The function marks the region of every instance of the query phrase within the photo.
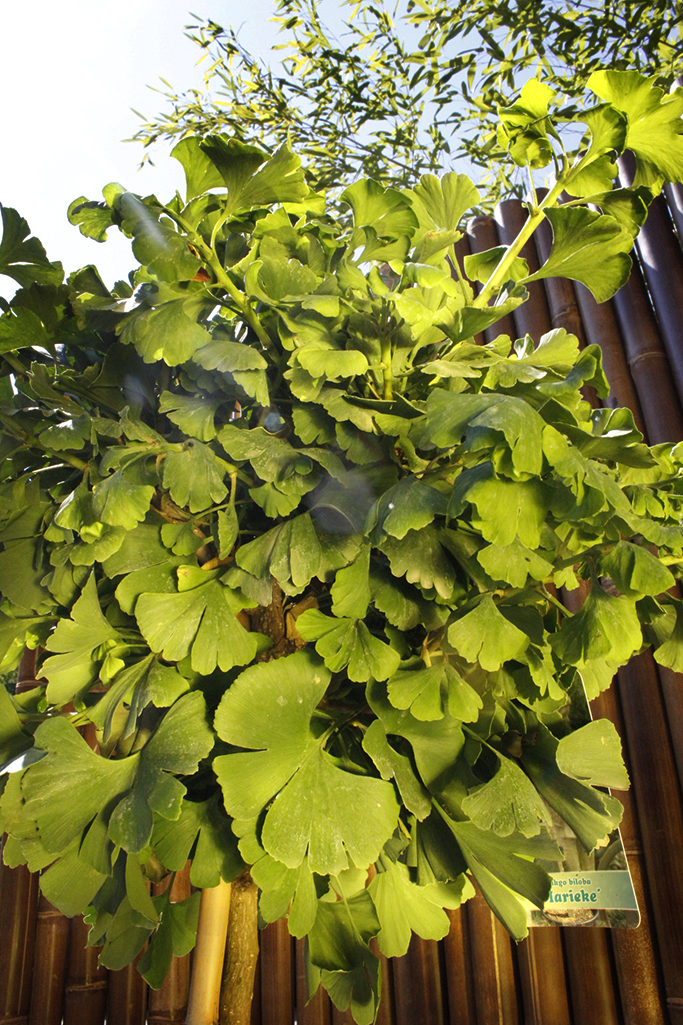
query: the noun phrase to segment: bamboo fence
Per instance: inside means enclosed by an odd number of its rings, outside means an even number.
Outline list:
[[[639,929],[539,928],[516,947],[479,894],[451,915],[451,933],[440,943],[414,937],[405,957],[382,961],[383,993],[379,1025],[683,1025],[683,679],[656,664],[648,651],[620,670],[611,688],[592,704],[594,714],[612,719],[621,736],[632,782],[631,791],[618,795],[625,805],[622,833],[642,917]],[[598,343],[612,389],[606,405],[628,405],[650,444],[683,440],[683,187],[673,186],[654,202],[638,241],[633,274],[613,300],[598,307],[585,287],[557,278],[530,286],[530,300],[491,332],[538,337],[554,327],[566,327],[585,344]],[[67,920],[39,896],[38,879],[24,868],[0,867],[0,1025],[176,1025],[184,1023],[194,954],[176,960],[162,989],[151,992],[133,967],[109,972],[97,965],[97,950],[85,947],[87,928],[80,919]],[[321,989],[307,1005],[302,941],[291,940],[284,920],[262,930],[251,1025],[351,1025],[351,1016],[337,1011]],[[475,217],[458,248],[458,257],[512,241],[526,216],[519,201],[502,202],[493,217]],[[533,271],[546,256],[551,242],[548,223],[522,251]],[[187,872],[176,877],[173,896],[180,900],[190,892]],[[22,667],[20,687],[31,686],[33,673],[29,662]],[[631,169],[625,160],[620,174],[627,185]]]

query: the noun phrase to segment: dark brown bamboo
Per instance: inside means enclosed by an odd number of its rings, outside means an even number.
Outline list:
[[[532,282],[526,286],[530,298],[512,313],[516,337],[522,337],[528,333],[537,344],[542,335],[549,330],[550,313],[542,282]],[[495,211],[495,219],[498,236],[502,244],[509,245],[513,242],[526,222],[528,217],[526,209],[519,200],[511,199],[499,203]],[[526,260],[530,273],[535,273],[539,268],[538,256],[532,238],[522,248],[519,255]]]
[[[474,1008],[473,977],[469,962],[469,940],[467,934],[467,919],[462,909],[447,911],[451,924],[450,931],[443,941],[445,970],[449,1013],[449,1025],[475,1025]]]
[[[474,977],[475,1022],[479,1025],[518,1025],[520,1018],[511,940],[504,928],[491,912],[483,896],[479,892],[465,904],[463,909],[467,916],[470,941],[470,968]]]
[[[639,266],[635,261],[632,272],[626,284],[617,292],[612,301],[616,312],[630,370],[639,398],[650,444],[683,440],[683,417],[668,357],[661,338],[656,319]]]
[[[670,213],[677,230],[679,239],[683,238],[683,185],[676,183],[667,183],[664,187],[664,191]]]
[[[69,932],[69,920],[41,895],[38,908],[31,997],[28,1021],[30,1025],[61,1025],[62,1013],[66,975]]]
[[[296,999],[297,1021],[298,1025],[331,1025],[331,1004],[325,991],[321,985],[308,1004],[307,997],[304,948],[305,948],[305,940],[301,939],[295,942],[296,988]]]
[[[570,999],[574,1022],[584,1025],[620,1025],[617,983],[607,931],[601,928],[564,928],[562,934]]]
[[[381,993],[380,1004],[376,1021],[376,1025],[393,1025],[395,1018],[394,996],[392,986],[392,978],[389,960],[384,955],[380,954],[375,940],[372,940],[370,944],[371,948],[375,954],[379,956],[381,976]]]
[[[642,831],[642,840],[669,1013],[672,1023],[683,1023],[683,877],[679,866],[683,847],[683,808],[662,696],[652,654],[647,651],[632,659],[628,665],[619,671],[619,690],[633,774],[632,780]]]
[[[572,1025],[567,996],[567,987],[560,934],[560,930],[550,926],[531,929],[528,937],[517,946],[517,954],[521,984],[525,1025]]]
[[[36,651],[26,648],[20,661],[17,673],[17,692],[20,693],[36,686],[38,681],[35,680],[35,673]]]
[[[478,216],[471,219],[467,227],[467,233],[470,249],[473,254],[482,252],[500,245],[494,220],[491,216]],[[511,316],[507,315],[492,326],[486,329],[484,333],[487,343],[502,334],[508,334],[511,338],[515,338],[515,326]]]
[[[137,970],[137,964],[142,951],[132,963],[122,969],[109,972],[107,995],[107,1025],[145,1025],[147,1009],[148,986]]]
[[[553,277],[542,280],[545,290],[551,317],[552,326],[556,328],[561,327],[577,336],[581,348],[586,344],[586,340],[582,322],[572,282],[567,279]],[[548,258],[552,245],[552,231],[549,222],[545,219],[537,229],[533,237],[540,263],[544,263]],[[538,190],[539,199],[544,195],[545,190]]]
[[[610,387],[608,398],[603,401],[603,405],[613,408],[620,406],[628,407],[633,413],[635,422],[640,430],[645,434],[645,423],[636,387],[631,376],[615,311],[611,302],[597,303],[588,289],[580,283],[575,283],[575,292],[583,324],[587,342],[598,345],[602,352],[602,362]]]
[[[232,882],[226,955],[221,989],[219,1019],[220,1025],[250,1025],[251,1008],[256,968],[259,954],[257,916],[258,889],[247,869]]]
[[[173,957],[167,977],[159,990],[150,989],[148,1004],[148,1025],[182,1025],[185,1020],[188,1003],[190,972],[190,953],[182,957]],[[191,862],[187,862],[183,870],[177,873],[173,879],[170,875],[159,884],[153,886],[152,891],[155,896],[164,893],[171,884],[170,901],[180,902],[189,897],[191,892],[190,875]]]
[[[640,926],[636,929],[616,929],[611,931],[610,939],[614,954],[620,1002],[625,1025],[639,1025],[644,1022],[660,1025],[667,1020],[666,1003],[657,939],[654,933],[652,905],[643,857],[640,824],[633,789],[625,792],[613,792],[625,807],[620,830],[640,912]],[[592,714],[597,718],[607,718],[614,724],[622,740],[625,762],[632,778],[632,771],[622,711],[615,683],[591,702]]]
[[[408,954],[401,957],[395,957],[390,960],[393,990],[395,1002],[395,1017],[396,1025],[408,1025],[417,1020],[420,1013],[412,981],[412,971]]]
[[[68,961],[65,992],[63,1025],[103,1025],[106,1012],[107,980],[108,974],[107,969],[98,964],[98,956],[101,948],[87,947],[89,927],[80,916],[76,916],[70,921]]]
[[[427,941],[413,934],[407,954],[390,960],[394,998],[394,1011],[396,1025],[410,1025],[418,1019],[438,1025],[442,1025],[446,1017],[439,961],[439,951],[437,941]]]
[[[637,248],[650,295],[652,299],[659,323],[661,335],[668,355],[679,395],[683,400],[683,329],[681,315],[683,308],[683,254],[676,238],[666,201],[661,195],[651,202],[647,219],[640,231],[637,242]],[[627,186],[633,181],[635,165],[633,155],[629,151],[618,160],[621,180]]]
[[[663,695],[674,757],[680,786],[683,788],[683,674],[674,672],[670,669],[658,665],[657,670]]]
[[[12,869],[0,862],[0,1025],[27,1025],[31,990],[31,976],[33,968],[38,904],[38,876],[31,874],[24,865]]]
[[[261,1025],[291,1025],[293,1018],[292,960],[291,939],[286,920],[282,919],[269,925],[260,932],[260,969],[261,999]]]
[[[471,254],[471,248],[467,234],[463,234],[454,246],[455,254],[461,272],[464,276],[464,257]],[[485,340],[484,334],[477,334],[474,338],[474,343],[480,345],[484,344]]]

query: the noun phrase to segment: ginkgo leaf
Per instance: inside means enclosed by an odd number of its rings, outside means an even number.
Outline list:
[[[57,653],[44,660],[41,671],[48,679],[47,697],[50,702],[59,705],[69,701],[77,694],[88,688],[96,677],[97,663],[92,656],[94,649],[117,639],[118,633],[102,614],[94,573],[91,573],[71,611],[71,619],[61,619],[46,645],[48,651]]]
[[[542,824],[550,827],[551,821],[548,812],[536,789],[523,771],[510,759],[499,756],[499,768],[489,782],[474,788],[462,802],[462,811],[482,830],[491,830],[501,836],[510,836],[515,830],[527,837],[538,835]]]
[[[409,758],[395,750],[393,746],[389,744],[386,732],[380,720],[376,719],[368,728],[363,737],[363,748],[372,759],[384,780],[394,778],[399,789],[405,807],[419,819],[423,819],[431,812],[432,806],[429,794],[415,774]]]
[[[167,818],[178,817],[185,788],[174,776],[195,773],[200,759],[207,756],[213,745],[213,736],[205,720],[203,696],[197,691],[180,698],[169,711],[143,750],[122,759],[106,759],[93,752],[71,724],[63,717],[54,717],[40,726],[35,735],[35,743],[49,754],[26,771],[21,781],[26,816],[35,822],[44,848],[57,854],[63,853],[74,838],[80,839],[85,828],[96,821],[99,811],[106,809],[106,824],[113,842],[131,852],[139,852],[147,843],[152,832],[153,811]],[[73,801],[74,792],[79,794],[78,803]]]
[[[517,588],[523,588],[529,575],[535,580],[544,580],[553,573],[553,564],[537,552],[533,551],[521,544],[518,539],[511,544],[502,546],[490,545],[477,552],[477,559],[490,577],[494,580],[503,580]]]
[[[630,597],[643,594],[656,595],[663,593],[674,585],[674,576],[667,567],[644,547],[621,539],[614,549],[601,558],[600,564],[602,571],[613,580],[617,589]]]
[[[141,594],[135,606],[135,614],[142,633],[152,649],[160,653],[169,661],[178,661],[190,654],[192,668],[203,675],[209,675],[217,666],[225,671],[233,667],[246,664],[256,656],[258,644],[256,636],[249,633],[236,618],[236,614],[248,603],[239,594],[215,581],[210,581],[202,585],[182,592],[163,594]]]
[[[193,439],[188,439],[184,444],[168,448],[163,463],[163,486],[168,488],[172,498],[180,507],[188,507],[192,513],[207,509],[213,503],[217,504],[225,498],[227,491],[224,481],[226,466],[209,447]]]
[[[342,1012],[350,1008],[356,1025],[372,1025],[376,1018],[379,999],[380,980],[379,961],[368,947],[369,940],[379,932],[380,925],[372,898],[366,890],[340,902],[319,901],[315,924],[309,935],[308,942],[309,955],[314,965],[322,969],[320,977],[334,1004]]]
[[[533,745],[524,745],[522,763],[537,791],[572,829],[588,853],[600,845],[618,825],[623,813],[623,807],[616,799],[563,773],[557,764],[556,757],[559,742],[540,721],[535,727],[535,741]]]
[[[408,583],[414,583],[425,589],[434,588],[445,600],[451,597],[455,581],[455,572],[446,550],[443,546],[439,530],[432,524],[417,531],[410,530],[401,540],[390,537],[385,538],[380,545],[381,549],[388,557],[393,575],[398,577],[405,576]]]
[[[430,888],[420,887],[410,880],[408,868],[400,863],[388,863],[383,871],[376,875],[370,884],[369,891],[374,903],[381,926],[377,939],[380,950],[387,957],[401,956],[406,953],[413,931],[424,939],[441,940],[450,931],[450,921],[445,911],[429,898]]]
[[[681,114],[683,110],[683,92],[679,89],[668,95],[651,80],[634,71],[618,72],[603,70],[592,73],[586,86],[618,110],[626,114],[628,121],[625,146],[636,154],[637,162],[636,184],[660,186],[662,179],[678,182],[682,179],[681,166],[683,159],[683,137],[680,127]]]
[[[216,411],[221,402],[221,398],[210,398],[204,395],[192,396],[175,395],[169,392],[165,392],[160,396],[159,405],[159,411],[167,414],[170,420],[181,428],[184,434],[204,442],[212,441],[216,434],[214,423]]]
[[[533,549],[540,546],[540,533],[548,512],[549,502],[548,492],[541,482],[536,480],[520,482],[497,479],[489,479],[473,483],[466,496],[476,507],[478,514],[474,521],[485,539],[495,546],[511,546],[517,537],[524,546]]]
[[[452,623],[448,630],[448,639],[455,649],[468,661],[473,663],[478,662],[486,671],[497,671],[505,661],[518,658],[526,649],[530,641],[529,637],[511,623],[502,615],[491,597],[487,594],[474,609]]]
[[[447,502],[446,496],[441,492],[410,476],[387,490],[369,513],[365,529],[374,529],[374,534],[379,537],[379,530],[400,540],[411,530],[419,531],[433,521],[438,514],[445,514]]]
[[[625,791],[629,786],[629,778],[623,761],[620,738],[613,724],[608,720],[601,719],[590,722],[560,739],[556,753],[556,759],[559,770],[563,773],[589,785],[611,787]]]
[[[340,672],[345,666],[350,680],[365,682],[371,678],[382,680],[392,675],[398,667],[400,660],[399,654],[387,644],[372,635],[364,623],[356,619],[329,617],[315,609],[309,609],[297,618],[297,629],[305,641],[315,641],[316,651],[323,657],[328,668],[333,672]]]
[[[371,598],[371,593],[369,577],[370,561],[370,546],[365,544],[352,564],[337,571],[334,583],[330,591],[332,598],[332,610],[338,618],[349,617],[355,619],[363,619],[367,612],[367,607]]]
[[[549,637],[549,641],[556,654],[565,661],[575,665],[592,659],[603,658],[617,664],[624,664],[642,644],[642,635],[634,599],[625,596],[616,598],[605,593],[595,581],[586,600],[578,613],[565,618],[559,631]]]
[[[96,486],[93,492],[92,503],[93,513],[101,522],[131,530],[146,517],[154,490],[153,486],[137,484],[126,479],[123,470],[117,470]]]
[[[203,801],[183,800],[180,815],[176,820],[159,818],[155,821],[151,842],[156,855],[164,866],[173,871],[180,871],[191,856],[190,880],[192,885],[202,889],[217,886],[222,878],[229,882],[243,870],[244,864],[237,849],[237,840],[230,827],[230,822],[222,806],[220,794]]]
[[[305,513],[269,530],[253,541],[241,546],[236,557],[237,565],[257,578],[274,576],[285,591],[296,593],[308,584],[313,576],[317,575],[321,565],[322,551],[320,542],[309,513]]]
[[[676,618],[674,628],[669,638],[658,646],[654,652],[654,658],[658,663],[671,669],[675,672],[683,672],[683,605],[676,603]]]
[[[631,262],[629,254],[633,245],[633,237],[616,219],[606,214],[600,214],[583,207],[559,207],[546,210],[545,214],[551,224],[553,232],[553,245],[548,259],[539,270],[530,276],[526,281],[532,281],[550,277],[564,277],[579,281],[589,289],[597,302],[603,302],[612,297],[625,282],[630,274]]]
[[[470,179],[465,175],[448,172],[440,177],[428,173],[421,177],[418,185],[408,192],[414,210],[420,219],[420,228],[416,233],[416,237],[427,229],[439,228],[453,231],[457,229],[465,212],[477,204],[481,195]]]
[[[452,665],[443,662],[413,670],[401,670],[389,680],[387,686],[389,699],[396,708],[403,709],[409,708],[415,719],[429,721],[443,718],[446,706],[454,718],[467,722],[475,722],[483,703],[479,695],[457,672]]]
[[[2,218],[3,234],[0,243],[0,275],[6,275],[12,278],[22,287],[29,287],[32,282],[61,284],[64,276],[61,264],[48,261],[43,245],[36,237],[30,236],[30,229],[25,219],[13,208],[0,205],[0,213]]]
[[[183,363],[192,357],[196,349],[207,344],[210,336],[206,329],[197,322],[197,314],[200,309],[194,300],[173,300],[155,308],[133,314],[130,319],[124,322],[120,333],[122,341],[127,344],[133,344],[145,363],[154,363],[162,359],[170,366]]]
[[[358,776],[339,768],[322,746],[326,735],[313,728],[313,714],[330,680],[329,672],[313,651],[305,650],[273,662],[256,665],[244,671],[224,695],[216,714],[215,727],[220,737],[232,744],[253,750],[220,756],[213,761],[228,812],[239,819],[255,816],[277,794],[263,821],[262,842],[267,853],[291,868],[296,868],[308,854],[310,868],[319,874],[338,873],[347,867],[349,854],[359,866],[373,861],[395,828],[398,811],[393,785],[373,777]]]
[[[455,764],[464,744],[464,738],[461,721],[456,719],[447,712],[442,719],[427,722],[416,719],[409,710],[398,710],[389,702],[385,684],[371,681],[367,690],[368,703],[381,721],[387,734],[403,737],[410,742],[415,758],[415,763],[423,783],[431,792],[438,792],[451,777]]]

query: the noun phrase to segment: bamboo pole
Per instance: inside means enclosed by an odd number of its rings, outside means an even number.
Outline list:
[[[306,970],[305,959],[305,939],[297,939],[295,943],[295,953],[296,1007],[297,1021],[298,1025],[331,1025],[331,1004],[328,996],[321,985],[307,1004]]]
[[[559,929],[550,926],[531,929],[528,937],[517,946],[517,957],[519,966],[525,1025],[572,1025],[567,996],[567,987],[560,933]]]
[[[663,1025],[667,1020],[664,988],[657,939],[654,934],[653,915],[649,887],[643,859],[640,824],[633,791],[614,792],[625,808],[620,828],[621,834],[641,917],[638,929],[611,929],[610,939],[614,954],[621,1008],[625,1025]],[[590,703],[594,716],[606,718],[613,722],[622,740],[627,768],[632,773],[623,717],[615,683]]]
[[[543,282],[551,315],[552,327],[561,327],[578,337],[581,348],[585,346],[586,340],[582,322],[572,282],[566,278],[543,278]],[[544,220],[537,229],[533,237],[540,263],[544,263],[548,258],[552,245],[552,232],[548,221]],[[544,196],[547,190],[539,189],[538,196],[539,200]]]
[[[137,970],[137,963],[145,948],[143,949],[133,961],[123,969],[109,972],[107,995],[107,1025],[145,1025],[146,1019],[148,986]]]
[[[516,337],[522,337],[528,333],[537,344],[540,337],[550,329],[550,313],[542,282],[536,281],[525,285],[529,294],[529,299],[512,313]],[[518,199],[503,200],[497,205],[494,216],[498,236],[502,244],[510,245],[518,235],[527,219],[527,211]],[[535,273],[539,268],[538,257],[533,239],[528,239],[519,255],[527,261],[530,273]]]
[[[645,422],[637,391],[629,369],[615,311],[611,302],[597,303],[588,289],[582,283],[575,283],[575,292],[587,341],[598,345],[601,349],[603,366],[610,385],[610,394],[603,404],[612,408],[620,406],[628,407],[632,411],[637,427],[645,434]]]
[[[664,190],[670,214],[678,231],[679,239],[683,238],[683,186],[679,183],[665,183]]]
[[[226,953],[220,994],[219,1025],[250,1025],[251,1009],[254,985],[254,979],[259,950],[258,941],[257,911],[258,889],[247,869],[233,881],[230,902]]]
[[[602,928],[572,928],[563,929],[562,938],[565,951],[569,991],[574,1021],[586,1025],[621,1025],[617,997],[618,991],[607,931]]]
[[[469,222],[467,228],[467,235],[471,254],[479,253],[500,245],[496,232],[494,220],[491,216],[475,216]],[[511,316],[507,315],[493,325],[483,332],[488,343],[503,333],[515,338],[515,326]]]
[[[683,417],[668,357],[666,353],[639,265],[635,262],[629,280],[616,294],[612,300],[616,313],[630,370],[639,398],[650,444],[683,440]]]
[[[475,1025],[474,1010],[473,974],[469,961],[469,941],[467,933],[467,921],[462,908],[447,911],[451,924],[450,931],[443,941],[445,970],[449,1013],[449,1025]]]
[[[80,916],[76,916],[70,921],[68,961],[64,1005],[64,1018],[63,1025],[103,1025],[105,1019],[108,981],[108,970],[98,964],[98,956],[101,948],[87,946],[89,927]]]
[[[662,196],[657,196],[650,205],[647,220],[641,229],[636,243],[644,274],[660,326],[660,331],[671,365],[679,396],[683,400],[683,347],[681,343],[681,311],[683,307],[683,254],[676,238],[666,203]],[[633,181],[635,162],[632,154],[628,152],[618,160],[621,182],[627,186]]]
[[[667,999],[667,1006],[672,1023],[683,1023],[683,878],[680,868],[680,857],[683,850],[683,808],[659,682],[651,652],[646,650],[618,672],[619,692],[633,771],[632,782],[642,828],[642,842],[654,913],[654,920]]]
[[[405,974],[403,985],[410,985],[417,1014],[417,1018],[438,1025],[444,1025],[445,1013],[440,966],[439,947],[437,941],[424,939],[413,934],[406,956],[395,960],[402,962]],[[400,1013],[397,1000],[396,1019],[399,1024],[406,1018]]]
[[[376,1025],[392,1025],[395,1021],[395,1012],[391,973],[389,959],[380,953],[374,938],[370,943],[371,950],[379,957],[381,978],[381,996]]]
[[[513,955],[510,937],[501,924],[494,916],[481,893],[477,892],[464,906],[463,911],[467,913],[470,941],[471,969],[474,974],[475,1025],[517,1025],[520,1021]]]
[[[221,880],[218,887],[202,890],[196,945],[194,951],[186,1025],[217,1025],[219,1012],[221,980],[224,959],[231,898],[231,884]]]
[[[0,1025],[26,1025],[28,1019],[36,930],[39,888],[37,875],[29,873],[28,869],[22,865],[12,869],[0,862],[0,903],[2,927],[0,931]]]
[[[461,273],[464,274],[464,257],[471,254],[471,250],[467,234],[463,234],[459,240],[454,245],[454,249],[455,257],[458,263]],[[484,344],[485,340],[484,335],[480,333],[473,337],[474,343],[478,345]]]
[[[260,933],[260,972],[261,1018],[262,1025],[291,1025],[293,1018],[292,953],[291,947],[292,943],[286,920],[280,920],[270,924]]]
[[[41,895],[38,908],[34,962],[31,984],[31,996],[28,1025],[61,1025],[62,1013],[66,975],[69,932],[69,920]]]
[[[148,1025],[181,1025],[185,1020],[188,1002],[191,954],[180,957],[173,957],[169,971],[164,982],[159,990],[150,989],[148,1005]],[[164,893],[171,884],[170,901],[179,903],[191,895],[190,872],[191,862],[188,861],[182,871],[176,873],[172,883],[170,875],[160,883],[153,886],[154,896]]]

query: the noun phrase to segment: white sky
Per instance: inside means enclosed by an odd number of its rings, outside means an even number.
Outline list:
[[[102,186],[116,180],[135,192],[169,198],[184,182],[181,166],[157,148],[155,166],[137,170],[144,151],[139,143],[123,143],[138,129],[139,121],[131,107],[151,117],[163,107],[162,97],[149,90],[163,77],[178,91],[202,83],[203,71],[196,64],[201,50],[184,37],[183,27],[193,20],[189,12],[239,27],[241,42],[267,59],[278,28],[267,20],[273,15],[273,0],[89,0],[34,0],[30,3],[3,1],[0,20],[3,55],[0,65],[0,203],[17,209],[42,241],[51,260],[62,260],[66,273],[95,262],[107,283],[126,275],[134,264],[129,241],[112,228],[104,245],[83,237],[65,218],[69,203],[80,195],[100,200]],[[17,288],[12,279],[0,275],[0,294],[9,299]]]

